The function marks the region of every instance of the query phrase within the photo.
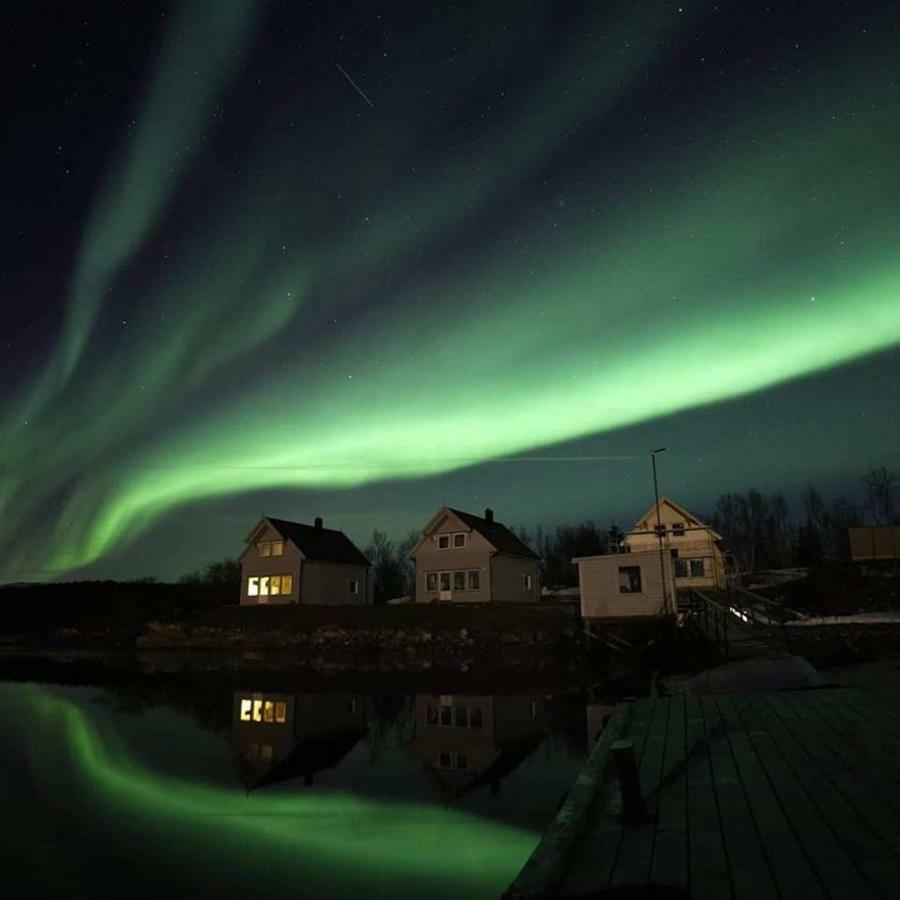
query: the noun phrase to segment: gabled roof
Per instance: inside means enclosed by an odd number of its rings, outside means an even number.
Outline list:
[[[266,516],[253,530],[247,538],[249,544],[264,522],[268,522],[285,540],[290,540],[303,554],[307,559],[358,564],[368,566],[372,564],[343,532],[318,526],[305,524]]]
[[[682,516],[687,524],[691,527],[708,529],[714,537],[721,540],[721,536],[703,522],[696,516],[670,498],[664,496],[659,499],[659,504],[660,510],[664,505],[668,505]],[[656,511],[657,505],[653,504],[644,515],[639,518],[635,524],[633,531],[637,531],[641,522],[648,521],[648,530],[652,530],[655,525]]]
[[[468,526],[480,534],[501,553],[532,559],[539,559],[539,556],[504,525],[494,520],[489,520],[457,509],[446,507],[447,511],[455,515]]]

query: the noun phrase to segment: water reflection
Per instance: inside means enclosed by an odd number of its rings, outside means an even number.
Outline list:
[[[316,773],[335,767],[367,733],[366,696],[350,694],[295,694],[258,693],[237,691],[234,695],[231,735],[231,742],[236,754],[241,781],[248,791],[299,778],[308,786],[313,784]]]

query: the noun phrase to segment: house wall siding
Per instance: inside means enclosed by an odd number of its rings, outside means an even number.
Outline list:
[[[579,580],[582,616],[586,619],[641,617],[663,615],[668,613],[664,604],[663,581],[660,569],[660,558],[658,553],[649,552],[590,557],[578,560]],[[619,567],[636,566],[641,570],[641,593],[624,593],[620,592]],[[667,599],[671,608],[674,598],[673,574],[671,556],[663,555]]]
[[[365,605],[372,602],[372,582],[371,571],[369,567],[359,564],[333,562],[321,560],[305,560],[302,564],[299,602],[308,605]],[[350,593],[350,582],[353,578],[359,582],[359,594]]]
[[[240,605],[256,605],[260,598],[248,596],[248,578],[253,577],[289,574],[293,576],[292,594],[267,598],[270,605],[296,603],[298,598],[301,555],[296,546],[285,540],[284,553],[281,557],[261,557],[256,543],[248,545],[241,557],[241,576]],[[282,540],[280,534],[270,525],[266,524],[256,541]]]
[[[430,572],[479,570],[479,590],[452,591],[452,602],[488,602],[493,600],[490,565],[490,558],[494,548],[480,535],[473,531],[455,516],[449,515],[443,518],[432,531],[427,534],[416,551],[416,602],[430,602],[438,599],[439,590],[431,591],[426,590],[426,575]],[[466,532],[466,546],[462,548],[452,548],[452,533]],[[441,533],[451,535],[451,548],[444,550],[438,548],[438,537]]]
[[[492,575],[491,574],[492,595],[495,602],[538,603],[540,596],[538,561],[498,553],[491,561]],[[525,588],[525,575],[531,575],[531,588]]]

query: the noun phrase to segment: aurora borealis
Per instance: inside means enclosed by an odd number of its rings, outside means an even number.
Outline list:
[[[81,574],[165,575],[233,552],[260,511],[303,519],[321,514],[362,542],[374,526],[396,533],[427,519],[438,502],[499,506],[518,522],[638,513],[646,506],[646,449],[673,432],[667,487],[684,502],[766,481],[790,488],[811,478],[852,479],[869,464],[898,461],[895,383],[900,372],[900,89],[897,78],[900,11],[894,4],[625,2],[608,4],[316,4],[300,12],[292,4],[198,1],[126,12],[111,5],[61,19],[57,44],[38,39],[53,4],[23,13],[15,65],[28,75],[12,120],[17,140],[5,178],[18,181],[6,223],[0,452],[0,580],[29,580]],[[618,459],[594,466],[495,461],[571,452]],[[371,107],[349,85],[339,66],[364,90]]]

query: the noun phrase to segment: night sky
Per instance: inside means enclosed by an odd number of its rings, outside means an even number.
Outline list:
[[[179,4],[33,2],[5,11],[1,63],[4,84],[0,312],[0,579],[171,576],[241,550],[243,538],[262,513],[309,521],[319,514],[363,545],[376,526],[398,539],[445,503],[478,511],[489,504],[507,524],[546,527],[587,518],[628,526],[652,501],[648,450],[661,444],[660,489],[701,514],[725,491],[749,488],[861,493],[860,476],[870,465],[900,465],[900,4],[893,2],[522,2],[199,2]]]

